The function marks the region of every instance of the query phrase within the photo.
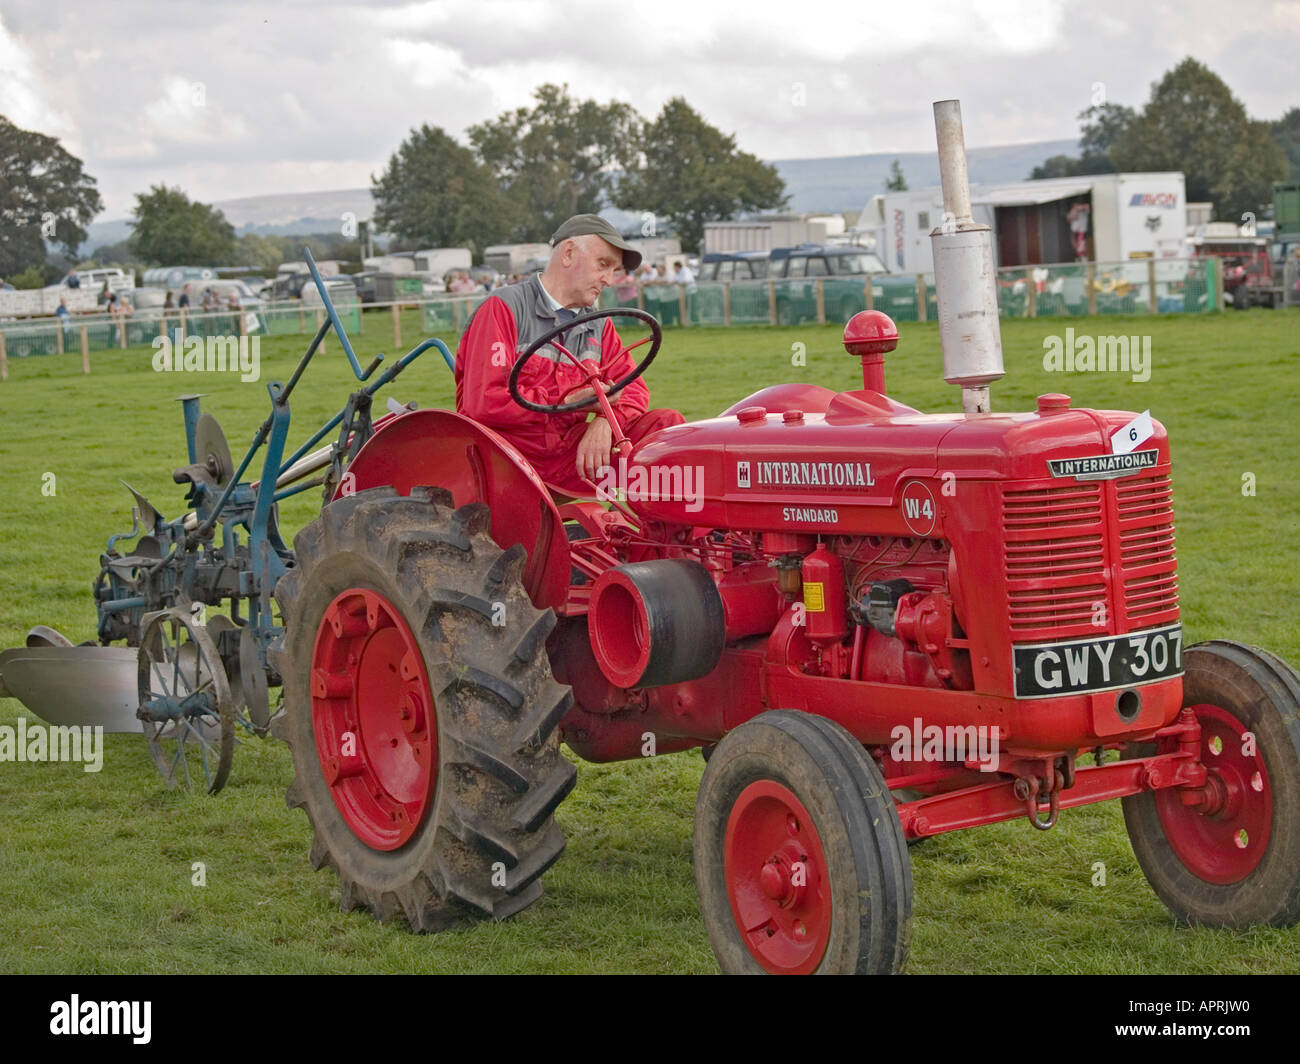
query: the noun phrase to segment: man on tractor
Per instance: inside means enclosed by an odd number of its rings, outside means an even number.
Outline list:
[[[599,409],[585,375],[551,343],[522,367],[517,384],[520,395],[537,404],[559,404],[591,399],[589,406],[569,412],[543,413],[525,409],[512,399],[507,382],[517,358],[537,339],[595,306],[603,288],[612,285],[618,268],[634,271],[643,257],[609,223],[593,214],[571,217],[553,234],[551,258],[543,272],[494,292],[474,313],[458,345],[455,370],[457,411],[501,433],[526,457],[541,478],[554,489],[575,497],[595,495],[594,482],[610,464],[614,430]],[[635,367],[610,318],[577,324],[557,340],[580,361],[597,363],[607,381],[620,380]],[[681,414],[671,409],[648,410],[649,390],[638,377],[610,401],[622,433],[634,446],[649,434],[684,420]],[[593,407],[597,416],[587,421]]]

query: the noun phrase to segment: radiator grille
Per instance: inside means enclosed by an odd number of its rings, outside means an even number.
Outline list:
[[[1106,602],[1104,541],[1101,484],[1093,482],[1026,490],[1007,490],[1003,497],[1004,552],[1011,628],[1016,634],[1091,624],[1098,604]]]
[[[1147,624],[1160,619],[1159,615],[1176,611],[1178,602],[1172,496],[1172,488],[1168,474],[1123,480],[1117,484],[1117,510],[1120,528],[1120,548],[1125,602],[1130,628],[1137,622]]]

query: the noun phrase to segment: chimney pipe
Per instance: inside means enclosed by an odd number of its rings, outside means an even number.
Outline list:
[[[963,411],[968,415],[990,411],[989,384],[1004,376],[991,227],[973,221],[959,100],[936,101],[934,109],[945,218],[931,234],[938,313],[945,381],[962,386]]]

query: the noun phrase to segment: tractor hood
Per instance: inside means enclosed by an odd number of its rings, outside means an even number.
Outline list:
[[[1168,438],[1158,421],[1128,455],[1115,455],[1110,437],[1135,419],[1133,412],[1070,410],[1067,395],[1044,395],[1033,413],[923,414],[872,391],[835,392],[809,385],[782,385],[754,394],[715,418],[668,428],[648,439],[627,462],[624,485],[631,508],[647,519],[697,526],[855,534],[939,535],[942,498],[957,496],[964,481],[1045,481],[1044,487],[1072,484],[1077,480],[1115,479],[1169,464]],[[903,521],[905,509],[924,510],[928,498],[932,523]]]

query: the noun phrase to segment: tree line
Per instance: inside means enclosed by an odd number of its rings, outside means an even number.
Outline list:
[[[1247,211],[1259,214],[1273,199],[1272,183],[1284,180],[1300,181],[1300,107],[1292,107],[1276,122],[1254,120],[1224,82],[1204,65],[1189,56],[1153,84],[1149,101],[1139,110],[1112,102],[1099,103],[1081,112],[1080,156],[1053,155],[1030,173],[1030,179],[1120,172],[1183,171],[1187,200],[1214,202],[1216,218],[1237,221]]]

